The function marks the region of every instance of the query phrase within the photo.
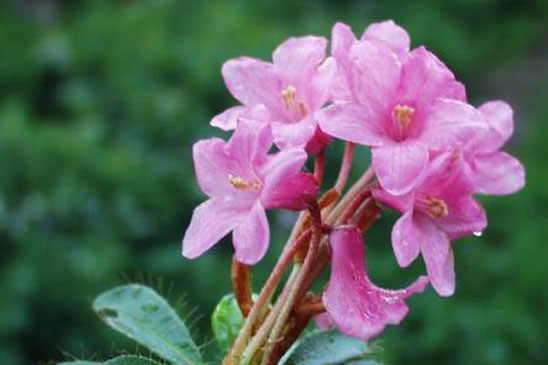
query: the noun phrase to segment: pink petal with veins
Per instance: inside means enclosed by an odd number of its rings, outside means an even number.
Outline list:
[[[322,299],[328,313],[341,332],[349,336],[367,340],[381,332],[387,324],[399,324],[409,310],[404,300],[411,295],[423,291],[428,282],[426,277],[421,277],[405,289],[397,290],[389,290],[380,288],[374,285],[367,275],[364,262],[364,244],[361,233],[357,228],[350,226],[335,228],[330,235],[330,243],[332,250],[332,266],[329,284]]]

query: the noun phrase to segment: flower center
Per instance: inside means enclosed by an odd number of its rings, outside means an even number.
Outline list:
[[[284,106],[286,110],[291,111],[296,111],[302,116],[306,116],[307,112],[306,108],[303,102],[297,99],[297,91],[295,87],[290,85],[281,90],[281,99]]]
[[[249,190],[258,191],[262,188],[262,183],[256,179],[250,181],[243,178],[239,176],[235,176],[231,174],[228,175],[228,180],[233,187],[238,190],[245,191]]]
[[[408,135],[408,133],[413,121],[413,116],[415,112],[415,109],[406,105],[399,105],[399,104],[394,107],[392,114],[394,137],[399,141],[405,139]]]
[[[434,218],[439,218],[447,216],[449,212],[446,202],[442,200],[429,195],[420,195],[416,200],[415,204],[418,209]]]

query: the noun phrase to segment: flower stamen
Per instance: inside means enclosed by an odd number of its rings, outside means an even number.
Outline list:
[[[232,186],[238,190],[244,191],[247,190],[252,190],[257,191],[261,189],[263,184],[259,181],[255,179],[250,181],[246,180],[239,176],[235,176],[231,174],[228,175],[228,180]]]
[[[399,140],[403,140],[408,134],[409,129],[412,124],[413,118],[414,112],[415,114],[415,109],[406,105],[401,105],[399,104],[394,107],[392,114],[392,118],[393,120],[395,137]]]
[[[445,201],[434,197],[429,195],[419,196],[416,200],[416,205],[418,209],[434,218],[441,218],[447,216],[449,212],[448,207]]]
[[[301,101],[297,101],[297,91],[295,87],[290,85],[281,90],[281,99],[284,106],[286,110],[295,110],[295,109],[299,112],[301,116],[305,116],[307,114],[307,110],[305,104]]]

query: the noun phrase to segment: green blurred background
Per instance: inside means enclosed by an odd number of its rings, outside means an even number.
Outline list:
[[[185,294],[185,314],[209,355],[215,356],[208,316],[218,299],[230,289],[228,269],[232,250],[229,239],[196,261],[187,261],[180,256],[180,241],[194,206],[204,198],[194,179],[190,145],[199,138],[221,134],[207,124],[212,116],[235,103],[224,86],[219,71],[223,60],[244,54],[268,59],[275,46],[289,36],[311,34],[328,36],[334,21],[345,21],[359,34],[369,22],[392,18],[408,29],[415,46],[424,43],[444,60],[467,86],[472,104],[501,97],[515,108],[515,134],[507,149],[523,161],[527,170],[527,187],[513,196],[481,199],[489,214],[490,225],[481,238],[467,238],[455,244],[457,291],[451,299],[440,299],[431,289],[409,300],[411,312],[401,326],[389,328],[380,338],[391,363],[466,364],[527,364],[548,362],[548,213],[548,160],[548,1],[475,0],[432,1],[301,1],[279,0],[232,1],[214,0],[87,1],[7,0],[0,5],[0,236],[2,251],[0,258],[0,365],[44,363],[75,357],[102,359],[122,351],[141,351],[104,326],[89,307],[94,295],[117,284],[135,280],[152,285],[174,302]],[[403,286],[423,270],[420,261],[409,270],[398,270],[389,243],[389,229],[396,216],[390,212],[373,230],[368,249],[368,266],[375,281],[384,286]],[[292,215],[275,211],[271,216],[273,247],[254,272],[257,287],[265,278],[290,227]],[[327,173],[337,171],[337,153],[330,153]],[[364,168],[368,157],[362,150],[358,163]]]

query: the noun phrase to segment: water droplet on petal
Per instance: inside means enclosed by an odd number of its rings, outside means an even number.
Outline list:
[[[483,233],[482,231],[476,231],[472,233],[474,234],[473,235],[477,237],[481,237]]]

